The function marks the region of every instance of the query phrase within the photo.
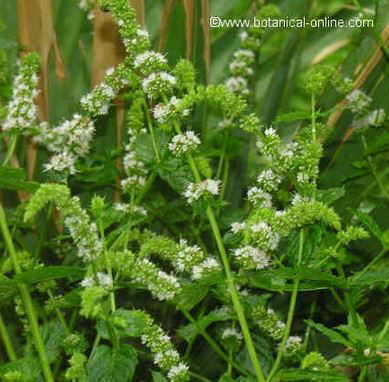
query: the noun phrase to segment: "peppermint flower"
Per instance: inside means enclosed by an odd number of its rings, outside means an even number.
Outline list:
[[[268,256],[261,250],[257,248],[250,246],[246,246],[241,248],[236,249],[233,253],[233,255],[236,260],[242,267],[242,268],[247,270],[254,269],[258,270],[266,268],[270,265],[270,260]]]
[[[372,101],[371,97],[367,96],[363,91],[359,89],[356,89],[350,93],[346,98],[348,102],[347,106],[353,113],[358,114],[362,114],[366,112]]]
[[[285,351],[289,354],[287,355],[292,355],[296,353],[301,349],[302,343],[302,338],[298,336],[291,336],[286,340],[285,347]]]
[[[148,75],[154,72],[167,69],[167,61],[165,57],[161,54],[154,51],[148,50],[137,55],[134,60],[134,68],[140,70],[143,75]]]
[[[22,58],[18,66],[19,73],[14,79],[13,83],[11,100],[7,106],[7,114],[2,126],[3,130],[7,132],[20,132],[24,134],[31,134],[36,127],[38,118],[37,111],[37,107],[35,103],[35,99],[38,94],[37,85],[38,87],[38,79],[37,72],[39,68],[39,59],[37,55],[33,53],[31,53]]]
[[[272,169],[269,169],[262,171],[258,177],[257,176],[257,181],[262,189],[269,192],[274,191],[276,191],[278,187],[282,180],[282,178],[271,170]]]
[[[247,197],[250,202],[255,206],[261,206],[267,208],[271,208],[272,204],[272,195],[259,188],[255,186],[255,187],[250,188],[247,193]]]
[[[237,222],[235,222],[231,224],[231,230],[234,234],[238,233],[242,231],[246,228],[246,224],[243,222],[244,223]]]
[[[204,254],[200,247],[196,246],[189,246],[187,240],[181,239],[179,243],[179,250],[177,254],[174,266],[176,267],[178,271],[182,272],[190,270],[193,266],[199,264],[204,258]]]
[[[160,95],[164,94],[169,93],[176,84],[176,78],[165,71],[160,72],[154,72],[150,74],[150,75],[143,79],[142,84],[143,91],[145,92],[150,99],[154,98],[158,98]]]
[[[203,196],[208,194],[213,196],[218,195],[219,191],[220,183],[222,183],[218,180],[207,179],[199,183],[190,183],[187,187],[186,192],[185,190],[184,195],[187,199],[190,204],[198,200]]]
[[[222,335],[222,339],[226,339],[233,338],[237,340],[238,341],[242,341],[243,337],[243,335],[235,328],[227,328],[223,330]]]
[[[176,156],[182,155],[182,154],[194,151],[200,144],[200,140],[197,136],[193,131],[186,131],[185,133],[174,136],[172,140],[169,144],[169,150]]]
[[[243,77],[239,76],[235,77],[231,77],[226,81],[226,85],[229,90],[234,93],[238,93],[244,95],[248,95],[249,93],[247,80]]]
[[[217,260],[211,257],[208,257],[201,263],[197,265],[192,268],[192,276],[191,276],[193,280],[199,280],[208,275],[214,272],[220,271],[221,269],[220,265],[217,261]]]

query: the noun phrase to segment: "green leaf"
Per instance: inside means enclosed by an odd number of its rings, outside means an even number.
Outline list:
[[[210,325],[215,322],[221,321],[225,321],[231,319],[231,313],[227,311],[222,309],[212,311],[206,315],[199,318],[195,323],[191,323],[179,329],[178,332],[182,338],[184,338],[187,342],[191,342],[196,336],[204,330]]]
[[[373,219],[372,217],[362,212],[357,210],[355,213],[360,221],[378,240],[382,242],[383,233],[380,228],[377,224]]]
[[[276,122],[292,122],[300,120],[309,119],[311,119],[311,111],[297,111],[295,112],[285,113],[277,116],[275,123]]]
[[[314,322],[310,320],[306,320],[306,323],[320,332],[330,339],[333,343],[338,343],[342,344],[347,347],[351,347],[353,346],[352,342],[347,339],[342,335],[338,332],[332,329],[330,329],[321,324],[317,323]]]
[[[181,308],[185,310],[191,310],[195,306],[207,295],[209,288],[208,286],[199,284],[194,287],[192,283],[184,284],[180,292],[175,299],[176,304]]]
[[[31,284],[54,279],[70,277],[76,279],[80,279],[84,276],[85,270],[81,268],[69,266],[46,266],[46,267],[24,272],[15,276],[13,280],[16,281]]]
[[[63,341],[66,336],[66,332],[64,327],[62,325],[59,320],[52,320],[44,325],[41,329],[42,337],[43,338],[48,359],[50,363],[56,360],[60,353]]]
[[[137,363],[137,353],[131,345],[123,344],[117,349],[112,349],[105,345],[100,345],[96,350],[92,357],[89,361],[87,366],[88,372],[88,382],[128,382],[132,380]]]
[[[272,271],[266,270],[246,273],[250,285],[259,288],[271,291],[291,291],[293,288],[293,284],[287,281],[299,278],[300,280],[299,290],[304,291],[311,291],[324,289],[335,286],[343,289],[346,285],[344,280],[329,273],[325,273],[318,270],[309,268],[307,269],[303,268],[299,269],[286,268]]]
[[[354,275],[354,276],[349,278],[349,281],[352,286],[365,285],[370,285],[377,282],[383,282],[387,283],[389,279],[389,269],[385,268],[376,271],[375,270],[365,272],[362,276],[358,276],[358,274]]]
[[[158,372],[152,371],[153,382],[167,382],[167,380],[162,374]]]
[[[283,370],[278,373],[277,376],[281,381],[310,381],[343,382],[347,382],[348,380],[346,376],[336,373],[329,371],[322,372],[318,371],[301,370],[297,369],[293,369],[289,370]]]
[[[318,190],[317,193],[317,199],[320,201],[329,205],[332,204],[336,201],[341,198],[345,195],[345,188],[343,187],[334,187],[328,189],[322,190]]]
[[[40,381],[40,364],[39,360],[31,356],[27,356],[17,360],[13,362],[10,362],[0,366],[0,376],[4,375],[5,373],[13,371],[17,371],[22,374],[23,382],[35,382]]]
[[[137,337],[141,336],[147,323],[145,314],[137,310],[131,311],[124,309],[117,309],[112,315],[112,321],[115,326],[118,330],[122,336]]]
[[[17,283],[13,280],[10,279],[3,275],[0,275],[0,301],[8,299],[12,297],[17,293],[18,293]]]
[[[24,170],[20,168],[0,167],[0,189],[13,190],[20,190],[32,193],[32,192],[36,191],[39,187],[39,183],[34,182],[26,181],[26,176]]]

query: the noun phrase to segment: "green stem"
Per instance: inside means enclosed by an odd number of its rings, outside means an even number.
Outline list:
[[[17,283],[30,325],[32,334],[41,364],[44,376],[47,382],[54,382],[54,380],[45,349],[44,343],[40,331],[37,316],[28,289],[24,283]],[[18,260],[16,251],[9,231],[4,210],[2,205],[0,202],[0,227],[10,256],[14,267],[15,273],[20,274],[21,270]]]
[[[354,276],[353,280],[355,281],[359,279],[361,277],[375,264],[384,257],[388,249],[389,248],[383,248],[379,253],[377,256],[375,256],[373,260],[368,264],[366,266],[362,271],[355,276]]]
[[[365,382],[365,378],[367,373],[367,367],[366,365],[361,368],[361,371],[358,378],[358,382]]]
[[[268,377],[267,382],[271,382],[272,379],[277,371],[282,360],[283,355],[285,351],[286,342],[289,337],[291,330],[296,305],[299,283],[300,281],[297,277],[294,281],[289,307],[286,325],[283,337],[279,347],[275,363],[273,365]],[[299,238],[298,265],[300,265],[302,258],[304,242],[304,232],[301,228]]]
[[[10,361],[15,361],[17,358],[15,350],[11,341],[9,335],[7,328],[4,322],[1,313],[0,316],[0,335],[4,344],[7,355]]]
[[[181,310],[185,317],[194,325],[201,336],[203,336],[210,346],[215,352],[217,354],[225,361],[226,361],[229,367],[233,367],[238,371],[243,374],[247,376],[248,373],[241,367],[237,364],[230,360],[229,356],[225,354],[218,344],[205,330],[198,326],[196,321],[190,313],[186,310],[183,309]]]
[[[367,160],[371,171],[374,178],[380,189],[382,194],[389,200],[389,194],[384,184],[383,184],[381,179],[377,173],[374,163],[371,156],[367,154],[368,150],[368,146],[364,135],[361,135],[361,138],[365,152],[367,156]]]
[[[206,210],[206,212],[216,243],[223,265],[226,274],[227,282],[235,312],[237,313],[238,318],[249,355],[255,371],[256,377],[258,382],[266,382],[261,366],[259,362],[253,341],[251,337],[250,331],[244,311],[243,307],[240,301],[227,255],[213,209],[209,204]],[[201,177],[194,160],[190,154],[187,154],[187,159],[192,172],[197,183],[201,181]],[[178,124],[175,121],[174,126],[178,134],[181,134],[181,130]]]
[[[19,135],[15,135],[11,137],[10,141],[8,141],[8,149],[4,160],[2,166],[7,166],[7,165],[13,154],[15,150],[17,142],[18,136]]]
[[[313,141],[316,141],[316,116],[315,105],[316,103],[315,96],[313,93],[311,96],[311,117],[312,131],[312,135]]]
[[[67,335],[71,334],[70,333],[70,331],[66,323],[66,321],[61,311],[57,308],[54,309],[57,316]],[[54,301],[54,297],[50,289],[49,288],[47,292],[50,299],[53,303],[53,306],[55,306]]]
[[[158,164],[160,161],[160,157],[158,147],[157,145],[153,127],[151,119],[149,114],[147,102],[144,99],[143,105],[144,103],[146,117],[147,121],[147,124],[152,138],[152,142],[154,150]]]
[[[200,381],[205,382],[210,382],[212,381],[198,374],[193,372],[189,372],[189,375],[194,378]]]

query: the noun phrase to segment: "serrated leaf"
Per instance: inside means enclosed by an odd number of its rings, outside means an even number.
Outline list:
[[[136,352],[132,346],[124,344],[117,349],[112,349],[105,345],[100,345],[90,359],[87,366],[88,374],[88,382],[128,382],[132,380],[137,363],[137,356]]]
[[[322,372],[318,371],[301,370],[297,369],[290,370],[283,370],[277,374],[278,379],[284,381],[310,381],[343,382],[347,382],[348,380],[346,376],[336,373],[329,371]]]
[[[47,266],[41,268],[24,272],[15,276],[13,280],[30,284],[61,278],[70,277],[76,279],[80,279],[84,276],[85,270],[81,268],[68,266]]]
[[[300,120],[309,119],[311,118],[311,112],[309,111],[298,111],[294,112],[286,113],[278,115],[275,122],[292,122]]]
[[[358,276],[358,274],[350,278],[349,279],[351,285],[355,286],[370,285],[377,282],[383,282],[387,283],[389,279],[389,269],[385,268],[378,270],[377,271],[373,270],[365,272],[362,276]]]
[[[207,295],[209,288],[208,286],[199,284],[194,287],[189,283],[184,285],[181,289],[180,293],[176,296],[175,300],[177,305],[181,308],[186,310],[190,310],[196,305]]]
[[[13,190],[20,190],[32,193],[32,192],[36,191],[39,187],[39,183],[28,181],[26,181],[26,176],[24,170],[20,168],[0,167],[0,189]]]
[[[56,359],[60,353],[63,341],[66,336],[66,332],[65,329],[59,320],[52,320],[41,327],[41,331],[43,340],[44,340],[46,353],[50,363],[56,360]]]
[[[19,359],[15,361],[4,364],[0,366],[0,376],[10,371],[17,371],[22,374],[23,382],[36,382],[40,380],[40,365],[39,360],[30,356],[26,356],[26,357]]]
[[[333,203],[344,196],[345,194],[345,188],[343,187],[335,187],[323,190],[318,190],[317,193],[317,199],[320,201],[329,205]]]
[[[360,221],[378,240],[382,241],[383,232],[382,232],[380,228],[377,224],[373,219],[372,217],[360,211],[355,211],[355,213]]]
[[[153,382],[167,382],[167,380],[162,374],[158,372],[152,371]]]
[[[215,322],[224,321],[231,319],[231,313],[221,309],[212,311],[206,315],[199,318],[195,323],[191,323],[179,329],[178,332],[182,338],[184,338],[187,342],[191,342],[196,336],[204,330],[210,325]]]
[[[120,328],[118,324],[117,327],[122,336],[139,337],[143,333],[144,329],[147,324],[144,314],[137,311],[131,311],[124,309],[117,309],[112,315],[112,319],[113,323],[117,322],[120,323]]]
[[[342,344],[347,347],[352,347],[353,345],[351,341],[350,341],[341,334],[338,332],[332,329],[330,329],[321,324],[313,322],[312,320],[306,320],[307,324],[323,334],[331,340],[331,342],[336,343]]]

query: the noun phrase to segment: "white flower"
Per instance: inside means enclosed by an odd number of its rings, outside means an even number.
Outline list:
[[[270,128],[265,129],[264,134],[265,136],[269,137],[273,137],[277,136],[276,130],[274,128],[270,127]]]
[[[227,79],[226,84],[227,87],[231,92],[238,93],[245,95],[249,94],[248,86],[248,82],[247,81],[244,77],[240,76],[234,76],[236,77],[231,77]]]
[[[97,272],[97,278],[100,285],[100,286],[105,287],[111,287],[113,283],[112,278],[111,276],[105,273],[101,272]]]
[[[358,114],[363,114],[370,105],[372,101],[372,98],[366,95],[363,91],[359,89],[355,89],[348,95],[347,95],[346,99],[348,102],[347,106],[353,113]]]
[[[179,250],[176,256],[176,261],[174,265],[178,271],[182,272],[190,270],[191,267],[201,262],[204,258],[204,254],[199,246],[189,246],[186,239],[181,239],[179,243]]]
[[[200,140],[194,132],[189,130],[182,134],[179,134],[173,137],[172,141],[169,144],[169,150],[176,156],[182,155],[182,154],[193,151],[201,144]]]
[[[271,170],[272,169],[269,169],[262,171],[260,175],[258,176],[257,181],[261,187],[267,191],[273,191],[277,190],[278,187],[282,180],[282,178]]]
[[[286,341],[285,345],[285,349],[288,353],[293,354],[295,353],[301,348],[302,344],[302,338],[298,336],[290,336]]]
[[[239,232],[240,232],[246,228],[246,224],[243,222],[244,223],[237,222],[235,222],[231,224],[231,231],[235,234]]]
[[[219,191],[220,184],[220,180],[206,179],[199,183],[189,183],[185,192],[184,193],[184,197],[187,199],[189,203],[193,203],[195,201],[199,199],[205,194],[218,195]]]
[[[198,265],[194,266],[192,269],[192,276],[191,276],[193,280],[198,280],[202,278],[208,274],[214,272],[219,271],[221,268],[217,260],[211,257],[207,257],[203,262]]]
[[[272,197],[270,194],[255,186],[255,187],[250,188],[247,193],[247,197],[249,201],[255,205],[255,206],[260,205],[266,208],[271,208],[272,204]]]
[[[87,277],[83,279],[80,284],[81,286],[86,288],[87,287],[91,287],[95,285],[95,282],[93,278],[91,277]]]
[[[165,57],[161,54],[154,51],[147,51],[137,55],[134,60],[134,68],[138,68],[145,65],[156,64],[162,65],[167,63],[167,61]]]
[[[153,98],[161,93],[165,93],[168,89],[169,90],[176,85],[176,78],[165,71],[159,72],[153,72],[145,78],[143,79],[142,84],[143,91],[147,94],[149,98]]]
[[[261,250],[257,248],[250,246],[247,246],[236,249],[233,253],[233,255],[240,264],[246,269],[253,269],[260,270],[265,268],[270,265],[270,260],[268,256]]]
[[[169,379],[174,380],[179,380],[180,376],[183,376],[187,374],[189,369],[188,366],[183,363],[179,363],[178,365],[174,365],[169,371],[167,375]]]
[[[223,330],[222,335],[222,339],[235,338],[236,340],[241,341],[243,338],[242,334],[235,328],[227,328]]]

